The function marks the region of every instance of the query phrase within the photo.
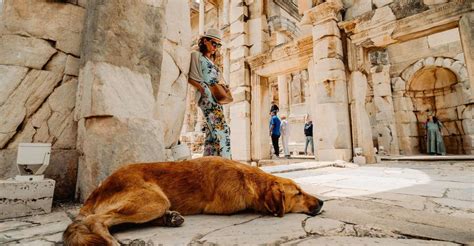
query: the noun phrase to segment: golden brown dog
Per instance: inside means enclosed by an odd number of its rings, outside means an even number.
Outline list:
[[[281,217],[286,213],[304,213],[314,216],[321,210],[323,202],[315,197],[304,192],[293,181],[266,173],[257,168],[218,157],[206,157],[187,161],[140,164],[133,164],[122,167],[106,179],[88,198],[74,221],[65,231],[63,237],[65,245],[120,245],[117,241],[109,232],[108,228],[114,225],[125,223],[140,223],[151,222],[156,225],[175,226],[181,225],[185,219],[180,215],[201,214],[231,214],[248,209]]]

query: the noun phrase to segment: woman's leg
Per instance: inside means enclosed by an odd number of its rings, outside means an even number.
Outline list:
[[[309,142],[309,138],[307,135],[305,138],[305,143],[304,154],[307,155],[307,149]]]
[[[225,124],[224,129],[225,130],[216,130],[216,134],[219,142],[219,148],[220,146],[218,153],[219,151],[220,156],[225,157],[223,158],[231,159],[231,155],[230,136],[230,129],[227,124],[223,123]]]

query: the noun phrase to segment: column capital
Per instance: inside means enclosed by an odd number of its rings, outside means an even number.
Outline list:
[[[324,22],[329,20],[340,21],[339,17],[339,13],[343,8],[343,4],[341,0],[327,0],[327,1],[316,6],[306,11],[305,12],[303,17],[300,23],[302,25],[307,25],[311,24],[313,26]]]

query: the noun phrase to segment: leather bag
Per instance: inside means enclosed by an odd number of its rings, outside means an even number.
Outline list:
[[[210,86],[211,93],[219,104],[224,105],[232,102],[233,100],[233,98],[230,90],[228,86],[224,84],[218,83],[215,84]]]

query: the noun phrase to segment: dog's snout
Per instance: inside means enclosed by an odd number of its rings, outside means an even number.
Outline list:
[[[324,202],[325,201],[319,200],[318,201],[318,205],[313,208],[310,212],[311,217],[312,216],[316,216],[321,210],[323,206]]]
[[[319,207],[323,208],[322,207],[324,203],[324,201],[320,200],[318,200],[319,206]]]

